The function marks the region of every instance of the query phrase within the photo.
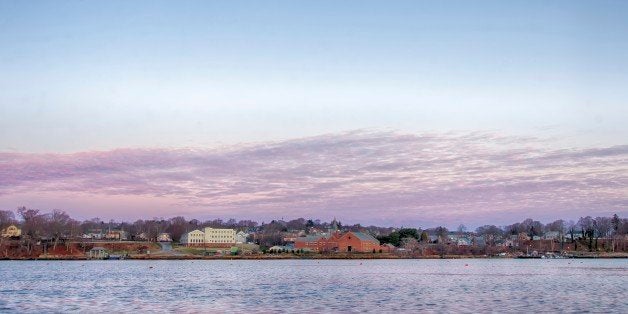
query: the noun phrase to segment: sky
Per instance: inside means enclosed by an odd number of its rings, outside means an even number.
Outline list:
[[[349,223],[414,226],[504,224],[530,217],[543,220],[628,213],[628,3],[622,1],[234,1],[0,1],[0,209],[13,209],[21,205],[44,210],[61,209],[78,218],[132,219],[181,215],[191,218],[289,219],[300,217],[328,220],[334,217]]]

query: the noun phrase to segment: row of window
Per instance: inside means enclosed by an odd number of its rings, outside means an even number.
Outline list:
[[[236,241],[232,239],[230,240],[210,240],[206,242],[208,243],[232,243]],[[206,243],[202,240],[204,239],[190,239],[188,243]]]

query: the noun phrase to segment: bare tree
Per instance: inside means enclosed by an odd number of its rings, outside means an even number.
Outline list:
[[[460,224],[457,229],[458,236],[460,237],[466,233],[467,232],[467,228],[464,224]]]
[[[598,238],[602,238],[605,239],[610,235],[612,228],[612,219],[609,217],[596,217],[594,221],[594,225],[596,237],[596,250],[597,248]],[[602,243],[604,243],[604,249],[606,249],[606,240]]]
[[[621,221],[617,214],[614,214],[611,220],[611,222],[614,234],[618,234],[619,228],[620,230],[621,222]]]
[[[171,237],[172,235],[172,240],[178,242],[181,236],[186,232],[186,228],[188,227],[188,224],[185,218],[181,216],[177,216],[170,219],[169,220],[169,224],[166,229],[166,232],[170,233]],[[235,219],[233,223],[235,224]]]
[[[9,210],[0,210],[0,228],[4,228],[12,224],[16,224],[18,222],[15,220],[15,216],[13,212]]]
[[[22,207],[18,207],[17,211],[19,215],[23,221],[22,228],[22,232],[24,236],[21,242],[21,245],[26,247],[27,254],[31,255],[33,248],[33,241],[40,236],[43,229],[44,223],[44,218],[37,209],[28,209],[23,206]]]
[[[613,228],[612,223],[612,219],[608,217],[596,217],[595,220],[595,226],[596,232],[598,237],[605,238],[609,236]]]
[[[422,246],[416,238],[412,237],[407,237],[403,239],[402,238],[401,245],[407,252],[409,252],[414,255],[414,254],[418,254],[422,255]]]
[[[494,225],[486,225],[479,227],[476,229],[476,233],[481,236],[485,236],[488,244],[491,246],[493,246],[495,242],[495,239],[503,234],[503,231],[498,227]]]
[[[442,241],[446,241],[449,232],[447,228],[442,226],[438,226],[440,227],[435,228],[435,233],[439,238],[439,242]]]
[[[68,236],[67,232],[72,221],[70,217],[66,212],[54,209],[53,212],[46,216],[46,227],[48,235],[54,240],[53,249],[55,249],[58,244],[59,240],[63,237]]]
[[[287,222],[286,226],[288,230],[304,230],[306,226],[307,221],[303,218],[299,218]]]
[[[151,241],[156,241],[160,233],[164,232],[167,227],[167,221],[163,220],[164,219],[154,218],[156,219],[144,221],[144,224],[145,232],[150,242]]]
[[[583,235],[584,236],[589,238],[588,245],[589,251],[592,251],[593,246],[594,228],[594,219],[589,216],[585,216],[587,217],[581,217],[578,222],[578,225],[581,227]]]
[[[573,220],[569,220],[571,221],[567,222],[567,229],[569,234],[570,234],[571,241],[573,244],[574,240],[574,235],[576,228],[576,224]]]
[[[44,219],[44,215],[42,215],[38,209],[28,209],[23,206],[17,209],[18,214],[19,214],[23,221],[23,233],[24,233],[32,237],[36,237],[40,235],[42,230]]]

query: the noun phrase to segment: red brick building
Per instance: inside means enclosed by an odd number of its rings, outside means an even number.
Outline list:
[[[379,251],[381,247],[379,241],[369,234],[361,232],[347,232],[338,238],[337,243],[339,252],[368,252]]]
[[[367,233],[350,231],[343,234],[336,232],[328,237],[320,235],[312,235],[297,238],[295,242],[295,249],[302,249],[317,252],[373,252],[374,249],[377,253],[381,248],[379,241]]]

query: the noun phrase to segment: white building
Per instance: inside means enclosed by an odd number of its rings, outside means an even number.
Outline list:
[[[213,244],[211,243],[223,243],[236,244],[236,233],[234,229],[217,229],[208,227],[204,229],[205,237],[205,243]]]
[[[160,242],[172,242],[172,241],[171,237],[169,233],[160,233],[157,238],[157,241]]]
[[[193,231],[186,233],[181,236],[180,242],[181,244],[190,246],[191,245],[202,245],[204,242],[204,237],[205,233],[203,231],[197,230],[193,230]]]
[[[236,234],[236,243],[240,244],[245,243],[247,243],[248,234],[243,231],[241,231]]]
[[[203,231],[199,230],[194,230],[182,235],[180,243],[184,245],[205,245],[203,244],[212,245],[219,245],[236,244],[236,234],[235,230],[231,229],[222,229],[207,227]]]
[[[11,225],[1,231],[1,236],[4,237],[20,237],[21,235],[21,229],[14,225]]]

